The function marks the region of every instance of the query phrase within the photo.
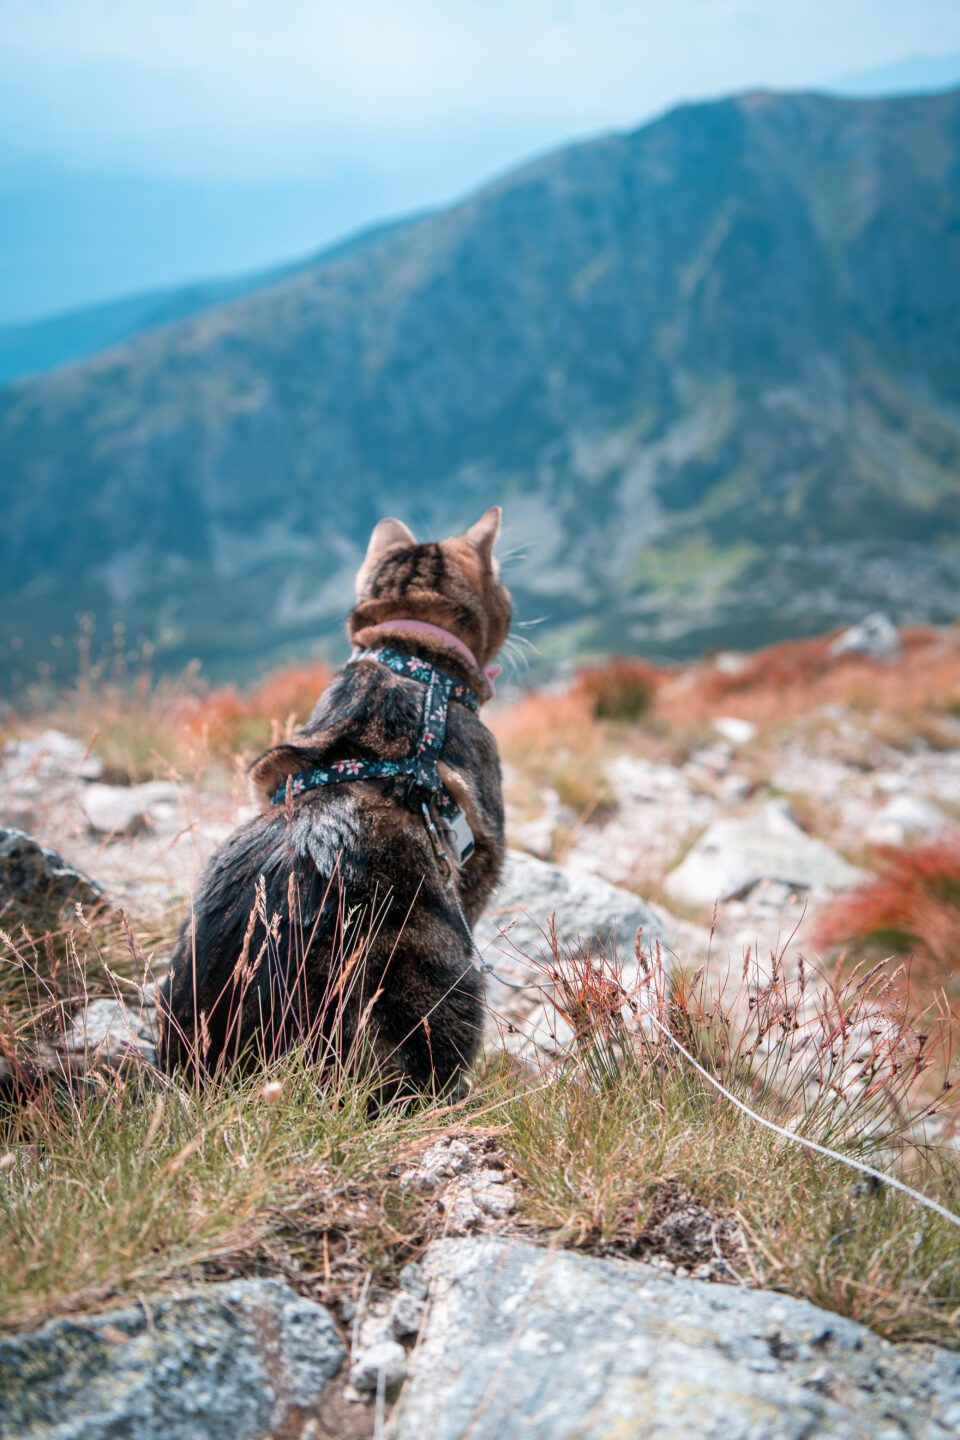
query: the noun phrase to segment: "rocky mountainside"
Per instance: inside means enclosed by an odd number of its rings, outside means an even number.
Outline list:
[[[873,102],[762,93],[679,109],[633,133],[609,136],[547,156],[445,212],[421,218],[259,289],[55,373],[0,390],[0,669],[9,682],[64,663],[77,611],[95,612],[101,635],[123,623],[125,645],[146,636],[169,668],[198,655],[215,672],[241,674],[278,655],[338,636],[362,542],[381,513],[399,513],[425,534],[460,528],[495,499],[505,504],[508,541],[525,556],[507,570],[523,618],[547,617],[539,632],[544,654],[620,648],[675,655],[825,629],[882,601],[898,620],[953,618],[960,567],[960,92]]]

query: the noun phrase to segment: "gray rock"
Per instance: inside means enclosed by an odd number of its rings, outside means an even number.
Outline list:
[[[344,1351],[328,1311],[273,1280],[245,1280],[209,1286],[188,1294],[162,1297],[96,1316],[51,1321],[37,1332],[0,1339],[0,1440],[227,1440],[260,1440],[293,1421],[299,1411],[314,1406],[343,1361]]]
[[[677,1278],[641,1264],[583,1257],[490,1235],[479,1239],[438,1241],[423,1262],[429,1281],[428,1319],[420,1343],[409,1362],[409,1381],[387,1431],[392,1440],[601,1440],[635,1436],[650,1440],[946,1440],[960,1428],[960,1355],[930,1347],[894,1347],[853,1322],[781,1295]]]
[[[97,780],[104,770],[101,757],[91,753],[83,742],[54,729],[48,729],[37,736],[9,742],[0,753],[0,759],[5,785],[25,796],[39,795],[52,784],[61,784],[65,781]]]
[[[416,1262],[409,1262],[402,1270],[399,1279],[399,1283],[401,1288],[416,1299],[421,1301],[426,1298],[427,1290],[426,1280],[421,1266]]]
[[[733,716],[721,716],[713,718],[712,728],[728,741],[737,746],[749,744],[758,735],[758,727],[752,722],[742,718]]]
[[[350,1369],[350,1382],[360,1394],[375,1394],[380,1387],[386,1395],[394,1392],[407,1376],[407,1356],[403,1346],[394,1339],[384,1338],[360,1351]]]
[[[103,892],[93,880],[70,864],[58,853],[41,845],[24,831],[0,826],[0,899],[11,898],[23,904],[53,904],[60,906],[77,902],[86,905],[94,905],[103,899]]]
[[[749,891],[762,878],[782,882],[793,888],[820,891],[838,890],[857,884],[864,875],[822,842],[807,836],[780,802],[768,802],[759,812],[742,818],[716,820],[701,836],[678,867],[668,874],[663,885],[671,896],[686,903],[708,905]]]
[[[951,822],[943,811],[932,802],[911,794],[902,793],[894,795],[873,817],[864,832],[864,839],[873,844],[899,845],[912,838],[936,838],[951,827]]]
[[[845,631],[832,642],[828,652],[831,657],[836,658],[847,655],[862,655],[876,659],[887,659],[898,655],[902,648],[898,629],[885,613],[874,612],[864,618],[861,622]]]
[[[487,911],[474,928],[478,946],[508,978],[522,978],[527,969],[520,956],[534,957],[547,951],[546,936],[548,917],[554,913],[557,937],[563,942],[606,945],[614,940],[632,954],[637,927],[642,926],[645,940],[667,940],[663,916],[637,895],[579,869],[563,868],[511,849],[508,853],[505,875]]]
[[[131,836],[149,829],[169,830],[178,828],[181,823],[182,788],[169,781],[152,781],[132,786],[118,786],[96,783],[85,786],[79,796],[79,804],[91,829],[99,835]]]
[[[530,1061],[541,1053],[552,1054],[572,1037],[572,1029],[544,994],[545,971],[543,961],[551,959],[547,937],[550,914],[554,914],[557,937],[562,946],[616,948],[622,962],[622,978],[628,987],[638,974],[634,950],[636,931],[642,925],[644,945],[668,941],[668,918],[631,891],[622,889],[576,865],[562,868],[518,851],[509,851],[504,878],[489,907],[474,929],[477,945],[485,961],[492,963],[495,972],[486,976],[487,1015],[485,1025],[485,1043],[488,1049],[505,1049]]]
[[[389,1315],[389,1323],[391,1338],[402,1341],[416,1335],[422,1322],[424,1311],[424,1301],[402,1288],[392,1302]]]
[[[111,1059],[120,1057],[132,1048],[136,1050],[152,1065],[156,1064],[157,1016],[153,1000],[143,1000],[134,1007],[116,999],[101,999],[88,1002],[73,1018],[64,1040],[64,1048],[68,1053],[83,1054],[92,1057],[99,1055]]]

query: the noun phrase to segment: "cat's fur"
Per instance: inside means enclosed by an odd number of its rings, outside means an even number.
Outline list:
[[[309,722],[289,740],[261,755],[250,773],[264,808],[215,851],[202,876],[158,996],[162,1027],[161,1062],[168,1068],[197,1062],[209,1071],[236,1058],[270,1057],[305,1039],[319,1057],[334,1050],[348,1061],[362,1048],[376,1065],[382,1085],[449,1086],[475,1055],[481,1031],[481,986],[470,942],[429,842],[421,813],[408,799],[406,777],[322,786],[272,806],[269,799],[291,774],[342,758],[398,759],[412,754],[419,733],[426,687],[371,660],[345,666],[320,698]],[[442,639],[391,631],[390,619],[411,618],[441,626],[463,640],[483,668],[500,649],[510,622],[510,601],[492,554],[501,516],[496,506],[460,537],[421,545],[399,521],[385,519],[375,529],[357,580],[357,602],[347,624],[349,639],[362,649],[385,645],[422,657],[486,696],[487,680]],[[476,851],[455,876],[460,900],[471,926],[485,907],[505,858],[500,763],[493,737],[474,712],[451,699],[438,774],[467,816],[476,840]]]

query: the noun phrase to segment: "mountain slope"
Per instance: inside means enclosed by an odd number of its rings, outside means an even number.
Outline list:
[[[167,665],[197,655],[223,673],[241,673],[288,648],[339,634],[352,571],[372,522],[391,512],[434,534],[466,523],[495,499],[505,504],[508,536],[528,557],[507,570],[523,615],[548,617],[541,629],[545,650],[627,648],[682,654],[709,643],[748,643],[825,627],[884,601],[903,619],[953,616],[960,577],[960,93],[882,102],[761,94],[679,109],[643,129],[570,148],[526,167],[449,211],[411,222],[352,253],[322,260],[275,284],[62,371],[0,391],[0,587],[5,672],[55,660],[49,632],[69,633],[78,609],[155,640]]]
[[[0,326],[0,385],[18,377],[57,368],[132,338],[144,332],[183,319],[247,293],[273,285],[307,267],[339,258],[379,239],[409,221],[401,220],[364,230],[328,248],[315,258],[236,278],[160,289],[75,309],[36,320]]]

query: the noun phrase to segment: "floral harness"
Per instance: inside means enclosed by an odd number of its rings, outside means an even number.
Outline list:
[[[439,779],[437,762],[444,743],[449,702],[455,699],[477,713],[481,701],[473,689],[420,658],[386,647],[357,652],[348,663],[376,661],[398,674],[417,681],[426,687],[420,730],[415,750],[411,756],[399,760],[363,758],[344,760],[293,774],[273,794],[270,801],[275,805],[283,804],[289,795],[296,796],[312,789],[342,782],[408,776],[410,781],[410,793],[418,797],[429,832],[431,828],[430,805],[434,807],[458,862],[462,865],[474,851],[474,838],[464,813]]]

